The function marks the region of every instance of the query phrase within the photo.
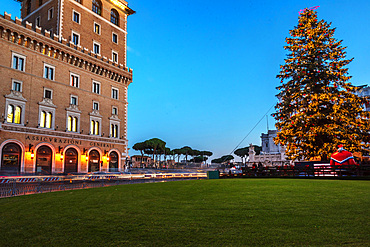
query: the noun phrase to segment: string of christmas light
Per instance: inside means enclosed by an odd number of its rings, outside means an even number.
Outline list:
[[[278,133],[275,142],[286,146],[286,154],[289,159],[315,159],[328,160],[331,154],[336,151],[337,144],[343,144],[346,149],[352,152],[362,152],[369,147],[370,113],[363,110],[363,106],[367,103],[367,99],[360,97],[356,94],[357,88],[351,84],[347,66],[353,59],[346,59],[346,47],[342,47],[342,41],[334,38],[335,28],[331,28],[331,24],[317,18],[316,7],[301,10],[298,19],[298,24],[290,32],[291,37],[286,38],[287,45],[283,48],[288,51],[284,66],[280,66],[280,72],[277,76],[282,84],[276,88],[280,91],[277,95],[280,101],[275,107],[276,111],[273,116],[276,120],[276,126]]]

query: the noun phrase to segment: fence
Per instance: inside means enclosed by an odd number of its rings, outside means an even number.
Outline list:
[[[171,181],[177,181],[187,179],[199,179],[205,177],[197,177],[193,177],[179,178],[174,177],[170,178],[160,178],[150,177],[143,179],[118,179],[96,180],[72,180],[52,182],[19,182],[15,180],[13,181],[7,180],[7,182],[2,182],[6,179],[0,179],[0,198],[7,197],[11,197],[15,196],[32,194],[49,192],[70,190],[103,187],[110,186],[127,184],[148,183],[160,182]]]
[[[364,165],[356,166],[352,165],[334,166],[334,167],[329,164],[316,164],[312,163],[308,165],[307,164],[291,166],[290,165],[280,166],[271,166],[263,167],[265,166],[242,167],[242,171],[239,173],[233,173],[232,171],[221,173],[221,177],[287,177],[370,177],[370,165]]]

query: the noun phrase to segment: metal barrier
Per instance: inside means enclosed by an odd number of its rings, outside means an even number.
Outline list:
[[[311,164],[313,165],[295,166],[291,165],[282,166],[260,167],[243,167],[241,173],[235,174],[231,172],[221,173],[221,177],[262,177],[327,177],[370,177],[370,165],[359,165],[361,166],[354,165],[332,166],[329,164]]]
[[[0,198],[41,193],[70,190],[102,187],[127,184],[150,183],[172,181],[178,181],[186,179],[198,179],[204,177],[196,177],[170,178],[166,178],[165,179],[163,175],[160,179],[153,177],[149,178],[123,179],[101,179],[71,180],[48,182],[43,181],[41,182],[18,182],[16,179],[12,181],[8,179],[8,181],[1,183],[0,179]]]

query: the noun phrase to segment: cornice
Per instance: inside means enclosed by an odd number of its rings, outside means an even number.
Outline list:
[[[90,50],[84,47],[76,46],[71,42],[67,43],[67,40],[54,35],[51,39],[49,31],[36,27],[34,31],[31,23],[26,22],[24,27],[22,23],[22,20],[16,17],[14,22],[11,18],[11,15],[5,12],[4,16],[0,15],[0,38],[7,41],[24,47],[38,52],[44,55],[69,64],[86,70],[91,73],[103,76],[109,79],[123,84],[127,86],[132,82],[132,69],[125,67],[121,64],[113,63],[111,60],[94,53]]]

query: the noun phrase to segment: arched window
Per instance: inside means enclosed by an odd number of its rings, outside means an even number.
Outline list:
[[[94,128],[95,135],[99,135],[99,122],[97,121],[95,121],[95,130]]]
[[[109,171],[112,172],[118,172],[118,154],[114,151],[112,151],[109,156]]]
[[[19,145],[14,143],[8,143],[3,147],[2,151],[1,164],[1,168],[0,170],[5,171],[9,173],[13,173],[15,174],[20,172],[21,161],[22,151]]]
[[[117,10],[113,9],[111,11],[111,22],[116,25],[119,26],[119,14]]]
[[[12,105],[8,105],[7,118],[7,122],[9,123],[13,123],[20,124],[21,122],[21,115],[22,111],[21,107]]]
[[[111,124],[110,132],[110,136],[114,138],[117,138],[118,136],[118,125],[116,124]]]
[[[8,105],[7,119],[7,123],[8,122],[12,123],[14,118],[14,106],[12,105]]]
[[[41,112],[40,121],[40,127],[47,128],[51,128],[52,124],[52,113],[50,112],[43,111]]]
[[[68,116],[68,120],[67,129],[68,131],[72,131],[72,117],[70,116]]]
[[[91,129],[90,133],[93,135],[99,135],[99,121],[91,120],[90,129]]]
[[[77,117],[68,116],[67,130],[70,131],[77,132],[77,125],[78,121]]]
[[[92,0],[92,11],[99,15],[101,15],[102,4],[100,0]]]
[[[48,112],[46,114],[45,127],[47,128],[51,128],[52,124],[51,125],[52,119],[52,113]]]

